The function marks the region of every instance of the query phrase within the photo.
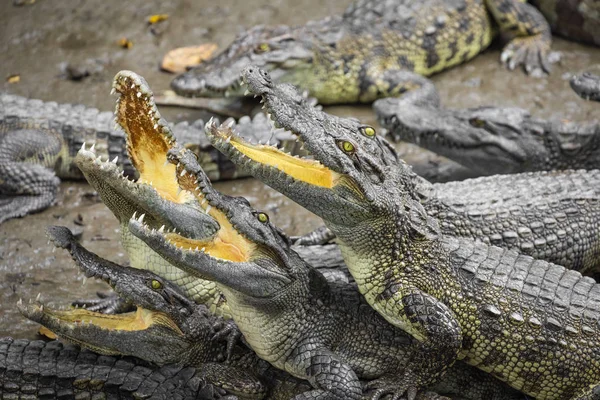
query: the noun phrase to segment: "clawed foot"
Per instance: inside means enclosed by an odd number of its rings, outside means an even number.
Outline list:
[[[413,400],[417,399],[418,390],[417,387],[411,384],[407,383],[407,379],[402,379],[394,380],[387,378],[380,378],[367,382],[364,386],[363,390],[366,392],[374,391],[367,397],[371,400],[381,400],[388,395],[388,400],[401,400],[406,393],[406,400]]]
[[[231,320],[219,320],[213,327],[215,333],[211,340],[225,340],[227,343],[227,350],[226,354],[227,360],[230,360],[235,346],[240,340],[242,338],[242,334],[236,324]]]
[[[121,298],[114,292],[97,292],[98,298],[77,300],[72,303],[72,306],[86,309],[90,311],[103,313],[106,314],[116,314],[128,312],[134,310],[134,306]]]
[[[540,36],[532,36],[530,37],[518,37],[513,39],[504,49],[501,55],[501,61],[508,69],[513,70],[522,65],[528,74],[538,76],[544,73],[550,73],[551,67],[548,57],[550,47]]]

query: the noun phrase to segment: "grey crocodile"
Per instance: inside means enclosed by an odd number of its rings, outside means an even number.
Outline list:
[[[459,359],[479,368],[529,395],[539,399],[587,400],[597,398],[600,387],[600,356],[596,350],[600,344],[600,286],[592,279],[554,264],[468,238],[448,236],[439,229],[445,218],[434,218],[422,205],[419,191],[406,180],[406,171],[389,162],[393,157],[386,142],[361,126],[358,121],[343,120],[325,115],[304,115],[297,103],[287,101],[272,93],[277,91],[266,73],[250,67],[245,74],[250,91],[261,95],[277,123],[299,135],[312,158],[303,158],[290,167],[283,153],[250,145],[235,137],[226,128],[208,127],[208,134],[215,146],[228,154],[232,160],[263,181],[324,219],[327,226],[336,234],[345,262],[368,303],[390,323],[410,334],[418,341],[423,361],[396,381],[396,392],[410,394],[440,378],[453,362]]]
[[[600,169],[600,121],[578,122],[554,119],[546,120],[533,116],[526,110],[519,108],[480,107],[464,109],[446,109],[441,107],[432,87],[428,87],[426,92],[418,90],[411,92],[411,96],[382,99],[375,102],[373,106],[381,125],[386,128],[394,139],[411,142],[451,159],[483,175],[502,174],[534,171],[572,169]],[[580,96],[591,99],[600,99],[600,78],[589,73],[572,77],[571,85]]]
[[[240,86],[240,72],[249,65],[256,65],[271,72],[275,79],[295,84],[307,91],[323,104],[339,103],[370,102],[381,97],[394,96],[419,85],[421,75],[430,75],[469,60],[488,47],[497,32],[496,25],[513,37],[502,52],[501,61],[511,69],[523,65],[527,72],[550,70],[547,58],[551,42],[550,28],[544,18],[534,7],[517,0],[461,0],[449,2],[441,0],[411,1],[362,0],[352,3],[341,16],[329,17],[297,27],[279,26],[271,27],[257,26],[239,35],[231,45],[216,57],[177,77],[170,86],[179,94],[185,96],[240,96],[244,93]],[[409,77],[400,71],[415,72]]]
[[[82,350],[77,346],[54,341],[49,342],[38,340],[14,339],[8,337],[0,339],[0,396],[4,399],[81,399],[85,398],[136,399],[143,398],[157,400],[184,399],[213,399],[217,393],[210,385],[206,385],[202,376],[192,367],[186,367],[174,364],[162,367],[158,367],[133,357],[114,357],[99,355],[90,351]]]
[[[390,389],[398,376],[421,356],[412,351],[416,343],[400,330],[393,328],[364,303],[353,284],[340,284],[328,281],[315,269],[306,264],[290,247],[289,239],[270,223],[267,214],[253,209],[245,199],[222,195],[213,188],[192,153],[176,146],[169,153],[172,163],[178,165],[177,174],[182,189],[195,193],[203,209],[220,222],[220,229],[209,239],[194,239],[171,232],[154,230],[144,224],[142,219],[130,219],[130,230],[171,263],[201,278],[215,280],[227,299],[233,318],[248,344],[261,358],[296,377],[308,380],[314,389],[293,398],[298,399],[360,399],[364,390],[358,378],[370,380],[366,387],[374,390],[371,398],[378,399],[394,391]],[[458,394],[470,398],[481,396],[485,398],[519,397],[513,391],[483,392],[476,385]],[[446,391],[455,387],[453,382]],[[438,390],[445,391],[441,385]]]
[[[114,114],[81,105],[60,104],[0,93],[0,223],[8,219],[22,216],[45,209],[55,202],[60,178],[69,179],[82,179],[83,175],[75,165],[74,158],[84,143],[93,144],[98,155],[117,162],[128,176],[133,176],[135,172],[125,150],[126,135],[114,124]],[[199,120],[192,123],[182,122],[172,126],[173,135],[180,141],[195,151],[212,180],[234,179],[245,175],[240,175],[232,164],[209,144],[203,131],[205,121]],[[254,118],[244,117],[237,122],[229,118],[226,123],[234,123],[252,140],[277,142],[288,147],[292,151],[297,151],[295,144],[284,132],[273,130],[265,115],[259,113]]]

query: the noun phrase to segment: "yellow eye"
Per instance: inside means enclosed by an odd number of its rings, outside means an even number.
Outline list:
[[[369,126],[363,126],[365,127],[361,127],[360,130],[362,134],[368,137],[374,137],[376,134],[376,132],[374,128]]]
[[[257,214],[257,218],[261,223],[265,223],[269,222],[269,218],[267,214],[265,213],[261,212]]]
[[[355,148],[355,146],[351,143],[348,141],[343,141],[342,144],[342,148],[345,152],[349,153],[354,152]]]
[[[157,280],[152,280],[151,283],[151,287],[156,290],[161,289],[162,287],[162,283]]]
[[[265,52],[270,50],[270,47],[268,43],[261,43],[257,48],[256,50],[259,52]]]
[[[483,127],[485,125],[485,121],[482,120],[478,118],[471,118],[469,121],[470,125],[479,128]]]

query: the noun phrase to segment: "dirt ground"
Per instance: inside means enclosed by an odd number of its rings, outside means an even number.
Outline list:
[[[109,95],[112,77],[121,69],[130,69],[144,76],[155,91],[167,89],[173,75],[159,71],[158,63],[169,49],[215,41],[222,50],[241,30],[257,24],[300,24],[310,19],[341,12],[348,1],[286,0],[211,1],[107,0],[52,1],[38,0],[31,5],[16,7],[5,0],[0,15],[0,39],[2,91],[49,101],[79,103],[111,111],[115,99]],[[0,226],[0,336],[35,337],[36,325],[26,321],[16,310],[15,304],[20,297],[26,300],[41,294],[41,300],[50,305],[67,305],[71,299],[93,296],[96,290],[106,289],[104,285],[91,280],[84,286],[69,256],[47,245],[43,232],[48,224],[62,224],[82,231],[82,243],[91,250],[116,262],[127,263],[127,258],[118,242],[118,227],[116,220],[86,183],[66,182],[62,184],[58,205],[43,212],[20,219],[9,221]],[[568,85],[569,74],[589,70],[600,73],[600,49],[556,39],[553,48],[562,55],[550,76],[541,78],[526,77],[522,72],[504,70],[498,62],[500,48],[498,44],[468,64],[433,77],[445,105],[458,108],[481,105],[514,106],[524,107],[538,116],[582,120],[598,117],[598,105],[584,102],[572,93]],[[246,196],[255,206],[268,212],[274,221],[290,234],[304,233],[319,224],[319,219],[274,191],[251,179],[219,183],[215,186],[226,193]],[[195,110],[161,107],[162,115],[171,122],[207,117],[206,113]],[[327,108],[331,113],[357,116],[366,123],[376,125],[370,106]],[[90,76],[78,82],[66,79],[63,70],[67,67],[85,67],[91,71]],[[436,159],[432,155],[411,145],[403,145],[399,148],[407,159]],[[147,25],[147,17],[154,14],[169,14],[169,19],[156,29]],[[117,43],[120,38],[128,38],[134,45],[129,49],[121,48]],[[14,74],[20,75],[20,83],[8,83],[5,79]]]

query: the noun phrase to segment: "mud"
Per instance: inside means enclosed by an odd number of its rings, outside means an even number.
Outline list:
[[[0,15],[1,90],[12,93],[49,101],[79,103],[105,110],[113,109],[114,98],[108,95],[112,78],[119,70],[130,69],[144,76],[155,91],[167,89],[173,76],[159,71],[158,65],[163,55],[172,48],[214,41],[223,49],[239,31],[256,24],[299,24],[318,17],[341,12],[348,1],[286,0],[252,0],[244,2],[225,0],[218,2],[182,0],[169,2],[142,0],[119,1],[109,0],[84,0],[64,2],[38,0],[29,6],[15,7],[6,2]],[[65,182],[61,187],[58,205],[43,212],[20,219],[9,221],[0,226],[0,336],[33,337],[37,328],[19,315],[14,304],[20,299],[35,298],[40,292],[42,301],[55,306],[67,305],[73,298],[93,296],[96,290],[104,290],[107,286],[90,280],[84,287],[69,256],[61,251],[53,252],[43,233],[48,224],[66,225],[81,231],[83,245],[114,262],[127,263],[127,258],[118,242],[118,226],[116,220],[85,183]],[[598,105],[584,102],[572,93],[568,85],[570,74],[589,69],[600,74],[600,49],[556,39],[554,47],[562,56],[550,76],[541,78],[526,77],[521,71],[506,71],[498,65],[500,44],[469,63],[434,77],[445,105],[451,107],[469,107],[481,105],[512,106],[524,107],[539,116],[579,120],[598,118]],[[276,192],[251,179],[219,183],[215,186],[226,193],[245,196],[257,207],[269,213],[273,221],[291,234],[303,233],[319,225],[319,219]],[[399,150],[408,161],[424,165],[441,162],[441,158],[411,145],[400,145]],[[376,126],[374,115],[368,106],[337,106],[327,108],[330,112],[341,115],[351,115]],[[188,109],[161,107],[162,116],[173,122],[209,117],[205,112]],[[64,70],[86,69],[90,75],[77,82],[65,78]],[[149,26],[146,21],[151,14],[168,14],[170,19],[158,26]],[[116,42],[125,37],[134,44],[130,49],[124,49]],[[20,83],[7,83],[6,78],[14,73],[20,76]]]

